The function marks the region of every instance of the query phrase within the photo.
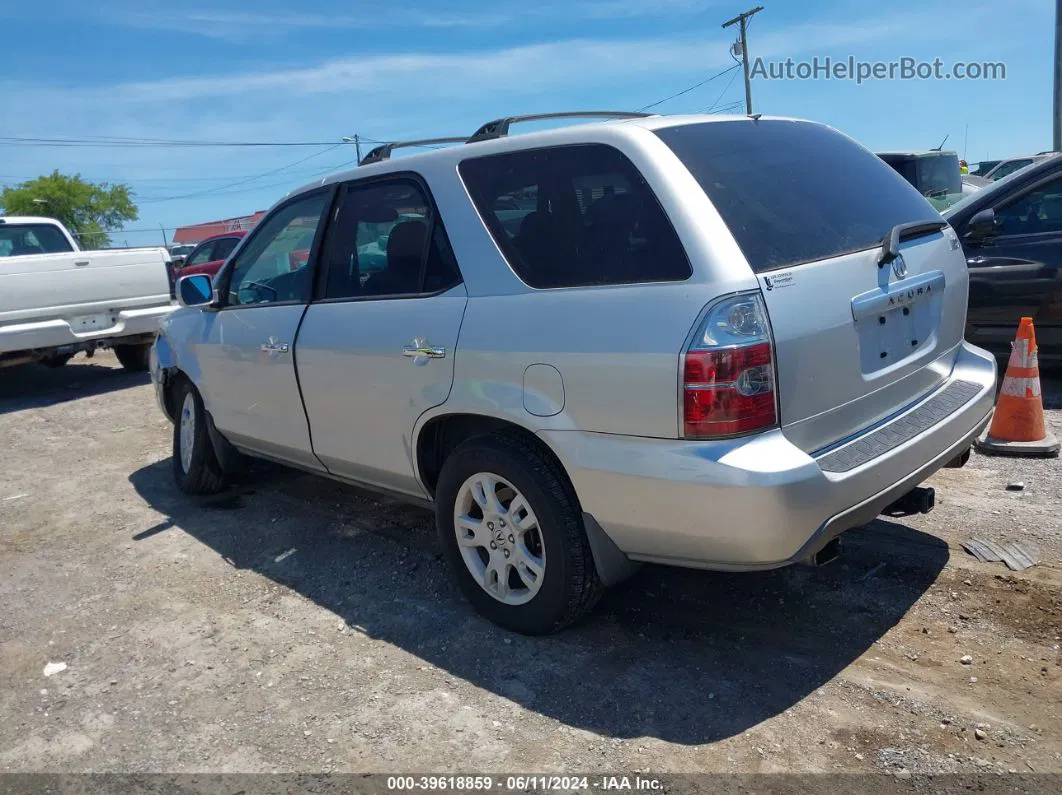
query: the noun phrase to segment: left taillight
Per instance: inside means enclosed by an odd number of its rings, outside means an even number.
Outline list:
[[[776,426],[778,422],[777,395],[773,343],[762,297],[757,292],[729,297],[711,307],[683,355],[682,422],[684,437],[690,439],[713,439],[752,433]]]

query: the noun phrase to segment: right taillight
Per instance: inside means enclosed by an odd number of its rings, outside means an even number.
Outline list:
[[[684,354],[682,407],[683,433],[686,438],[697,439],[717,438],[750,433],[775,426],[778,421],[773,346],[765,307],[761,296],[757,293],[732,296],[712,306],[699,326],[692,342]]]

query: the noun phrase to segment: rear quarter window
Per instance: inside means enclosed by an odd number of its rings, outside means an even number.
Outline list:
[[[619,150],[599,143],[528,150],[463,160],[458,169],[472,199],[489,232],[517,275],[531,287],[544,288],[677,281],[688,279],[692,272],[687,256],[661,205],[636,167]]]
[[[73,250],[65,236],[55,227],[49,224],[6,224],[0,224],[0,256],[5,257],[69,252]]]
[[[755,272],[769,271],[875,247],[892,227],[903,222],[940,220],[940,216],[919,192],[883,160],[836,131],[818,124],[777,120],[746,120],[730,122],[706,122],[660,129],[655,132],[683,162],[711,200]]]

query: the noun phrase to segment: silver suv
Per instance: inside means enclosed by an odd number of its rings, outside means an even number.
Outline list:
[[[528,634],[556,631],[589,611],[603,587],[620,582],[642,561],[724,570],[756,570],[821,559],[840,534],[899,504],[931,505],[919,483],[941,466],[962,464],[993,408],[996,361],[962,339],[969,283],[957,236],[919,192],[871,152],[826,125],[780,118],[589,114],[618,118],[510,137],[512,118],[490,123],[462,144],[391,160],[392,144],[371,153],[359,167],[301,188],[280,201],[237,248],[215,279],[189,275],[178,282],[180,308],[165,320],[153,351],[152,371],[161,406],[174,423],[173,462],[177,485],[190,495],[217,491],[244,453],[433,505],[442,547],[459,587],[478,611],[500,625]]]

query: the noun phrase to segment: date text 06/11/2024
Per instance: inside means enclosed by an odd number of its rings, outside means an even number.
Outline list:
[[[663,781],[639,775],[593,776],[518,775],[502,777],[463,775],[442,776],[389,776],[386,781],[389,792],[441,791],[488,792],[493,790],[514,792],[543,791],[658,791],[663,789]]]

